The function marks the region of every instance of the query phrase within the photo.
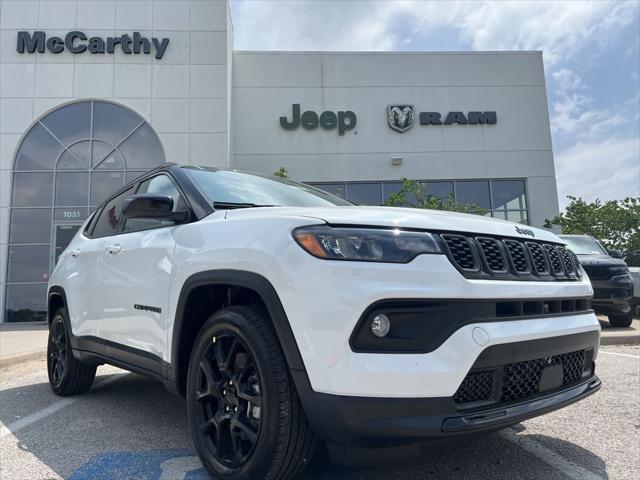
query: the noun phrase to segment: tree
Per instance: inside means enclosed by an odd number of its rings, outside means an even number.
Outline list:
[[[278,177],[285,178],[285,179],[288,178],[288,172],[286,168],[287,167],[279,167],[279,169],[273,173],[273,175]]]
[[[615,249],[624,252],[629,252],[640,249],[640,198],[628,197],[622,200],[615,200],[604,202],[597,200],[593,202],[588,202],[579,197],[569,196],[570,202],[565,211],[551,220],[547,219],[544,226],[549,229],[554,225],[559,225],[564,234],[584,234],[589,235],[599,240],[609,249]]]
[[[453,195],[449,195],[444,201],[440,198],[429,194],[427,185],[414,180],[403,178],[403,183],[401,188],[398,192],[391,195],[384,205],[386,206],[405,207],[427,209],[444,210],[483,215],[488,211],[475,204],[462,204],[455,201]]]

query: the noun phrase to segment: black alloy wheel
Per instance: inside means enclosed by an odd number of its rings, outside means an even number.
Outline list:
[[[202,355],[199,364],[199,387],[195,394],[198,405],[198,414],[201,434],[204,438],[205,443],[209,445],[216,459],[223,465],[229,468],[237,468],[244,464],[254,451],[260,433],[262,402],[260,380],[252,353],[244,342],[232,333],[226,333],[214,337]]]
[[[67,310],[63,307],[56,311],[49,329],[47,353],[47,369],[50,386],[54,393],[61,396],[78,394],[86,392],[92,386],[96,373],[96,365],[86,364],[74,357],[70,343],[71,333],[69,326]]]
[[[52,322],[48,348],[48,369],[50,381],[53,387],[58,387],[62,381],[66,368],[68,351],[67,344],[67,338],[64,320],[61,316],[56,316]]]
[[[223,308],[215,312],[201,327],[191,350],[185,388],[190,429],[197,453],[207,471],[217,480],[289,480],[297,477],[312,458],[316,444],[315,436],[305,416],[277,338],[265,309],[258,305],[240,305]]]

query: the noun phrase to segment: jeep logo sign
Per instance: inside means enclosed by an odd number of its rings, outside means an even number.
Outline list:
[[[17,44],[16,49],[18,53],[43,53],[47,50],[53,54],[59,54],[66,50],[73,54],[81,54],[87,52],[94,54],[114,54],[117,46],[125,54],[141,54],[150,55],[153,46],[156,59],[162,59],[169,43],[169,38],[158,39],[154,36],[150,39],[143,36],[138,32],[133,32],[132,36],[125,34],[119,36],[102,38],[97,36],[89,37],[82,31],[72,31],[66,34],[64,38],[53,36],[47,38],[45,31],[35,31],[32,36],[28,31],[19,31],[17,35]]]
[[[292,111],[291,120],[284,116],[280,117],[280,124],[283,129],[290,131],[298,129],[301,125],[306,130],[316,130],[319,126],[325,130],[334,130],[337,128],[339,135],[344,135],[345,132],[353,130],[356,126],[357,120],[356,114],[352,111],[338,111],[337,113],[332,111],[325,111],[320,114],[310,110],[301,114],[301,109],[300,104],[292,104]]]

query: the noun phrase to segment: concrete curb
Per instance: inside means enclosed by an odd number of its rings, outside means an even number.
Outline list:
[[[602,335],[600,341],[600,345],[640,345],[640,335],[636,334],[631,334],[627,335],[608,336]]]
[[[46,359],[47,350],[43,348],[42,350],[9,356],[4,358],[0,358],[0,368],[4,368],[23,362],[34,360],[42,359],[42,360]]]

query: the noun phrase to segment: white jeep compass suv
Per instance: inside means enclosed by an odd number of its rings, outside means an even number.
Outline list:
[[[420,442],[500,429],[585,398],[601,387],[594,371],[600,328],[589,302],[593,290],[575,257],[553,233],[480,216],[387,207],[359,207],[314,188],[284,180],[228,170],[168,164],[139,177],[97,208],[63,253],[51,277],[48,294],[49,323],[48,370],[52,390],[59,395],[79,394],[90,388],[98,365],[107,363],[160,379],[170,390],[185,396],[194,444],[205,468],[219,479],[288,479],[297,476],[311,457],[318,441],[326,442],[331,458],[346,462],[375,448],[375,454],[420,451]]]

